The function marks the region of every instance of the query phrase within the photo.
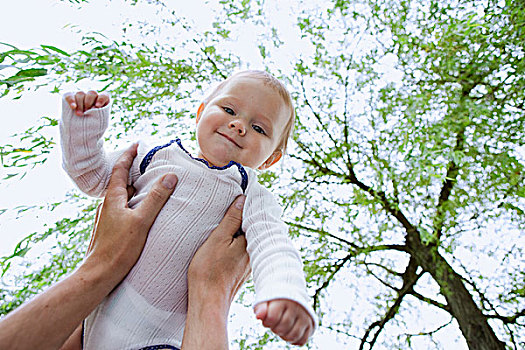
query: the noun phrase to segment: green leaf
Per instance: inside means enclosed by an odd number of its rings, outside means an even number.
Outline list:
[[[34,77],[43,76],[47,74],[47,70],[42,68],[32,68],[28,69],[25,69],[20,71],[16,73],[14,77]]]
[[[70,54],[54,46],[46,45],[41,45],[42,48],[48,50],[50,50],[65,56],[70,57]]]

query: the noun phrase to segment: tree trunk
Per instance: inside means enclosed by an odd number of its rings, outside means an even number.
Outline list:
[[[505,344],[499,340],[490,326],[487,319],[482,313],[474,301],[472,296],[463,283],[462,279],[439,253],[436,246],[430,245],[425,245],[419,239],[407,239],[407,244],[410,250],[411,255],[414,256],[419,265],[433,277],[440,287],[441,293],[446,299],[451,313],[458,323],[462,333],[467,342],[469,349],[474,350],[487,350],[506,349]],[[413,238],[415,235],[407,235]]]

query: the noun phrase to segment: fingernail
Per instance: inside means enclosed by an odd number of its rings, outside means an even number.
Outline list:
[[[235,207],[240,210],[242,210],[244,205],[245,200],[245,196],[243,195],[242,195],[236,199],[235,202]]]
[[[76,109],[77,105],[74,103],[72,103],[71,106],[72,109]]]
[[[162,182],[163,186],[168,189],[173,189],[175,186],[177,182],[177,178],[175,174],[168,174],[163,178]]]

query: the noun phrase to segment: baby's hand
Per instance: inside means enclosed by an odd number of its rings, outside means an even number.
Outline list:
[[[284,340],[296,345],[304,345],[313,332],[314,328],[313,320],[307,311],[300,305],[292,300],[284,299],[276,299],[260,303],[255,306],[254,310],[257,319],[260,319],[265,327],[270,328],[274,333],[278,335]]]
[[[107,105],[110,99],[108,94],[104,93],[99,94],[95,91],[92,90],[85,93],[81,91],[74,93],[70,92],[65,94],[64,97],[66,101],[77,116],[82,116],[85,112],[94,107],[97,108],[101,108]]]

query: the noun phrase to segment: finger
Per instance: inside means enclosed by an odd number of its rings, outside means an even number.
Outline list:
[[[225,238],[231,240],[230,246],[236,249],[241,252],[245,252],[247,247],[247,241],[245,236],[244,235],[240,236],[236,236],[236,234],[233,235],[233,238],[231,238],[231,232],[234,232],[232,231],[224,233],[227,234]],[[233,229],[239,225],[240,227],[240,222],[239,224],[232,225],[227,227]]]
[[[283,313],[279,323],[272,327],[272,331],[273,331],[287,341],[293,341],[297,339],[291,337],[295,326],[300,327],[300,325],[296,325],[298,321],[296,314],[294,314],[288,307],[287,310]]]
[[[73,93],[69,92],[69,93],[64,94],[64,98],[66,102],[67,102],[71,109],[75,110],[77,106],[76,102],[75,101],[75,97]]]
[[[81,116],[83,115],[84,109],[84,103],[85,93],[81,91],[80,91],[75,94],[75,101],[77,105],[77,108],[76,115]]]
[[[108,104],[110,99],[108,94],[106,93],[100,93],[96,101],[95,106],[97,108],[101,108],[107,105]]]
[[[141,224],[146,227],[150,227],[158,214],[174,190],[178,180],[174,173],[168,173],[162,177],[154,184],[144,200],[141,203],[137,209],[137,215],[142,216]]]
[[[101,210],[102,206],[102,203],[99,203],[96,210],[95,219],[94,221],[92,233],[89,245],[87,250],[86,255],[90,253],[93,248],[93,245],[94,243],[97,230],[95,229],[97,228]]]
[[[112,174],[109,181],[107,190],[107,194],[104,201],[121,201],[125,205],[127,205],[127,196],[128,194],[127,189],[127,185],[129,170],[137,153],[137,144],[133,144],[123,153],[117,161],[113,169]]]
[[[254,312],[257,319],[262,320],[263,320],[266,318],[267,312],[267,302],[263,302],[258,304],[254,307]]]
[[[280,321],[286,310],[286,305],[281,303],[271,302],[268,305],[267,315],[264,321],[263,320],[263,325],[268,328],[272,328],[279,324]]]
[[[239,274],[240,278],[236,280],[233,291],[234,291],[233,296],[235,296],[245,282],[247,281],[251,274],[251,268],[249,262],[249,256],[246,250],[246,241],[245,237],[239,237],[241,238],[234,239],[232,243],[230,243],[228,252],[231,257],[238,267],[238,269],[244,269],[244,271],[241,270]],[[239,241],[245,241],[243,243]],[[228,241],[225,242],[228,243]]]
[[[303,332],[302,336],[296,341],[291,344],[293,345],[297,345],[301,346],[305,344],[308,340],[310,336],[312,331],[312,327],[306,327]]]
[[[294,343],[300,342],[305,332],[308,327],[306,322],[305,321],[299,318],[295,318],[294,322],[288,331],[281,333],[283,334],[280,333],[282,338],[289,342]]]
[[[127,194],[128,202],[135,193],[135,188],[133,186],[129,185],[127,185]]]
[[[240,279],[235,287],[235,295],[242,286],[249,278],[251,274],[251,268],[249,264],[249,257],[247,253],[246,253],[237,261],[241,260],[243,260],[239,262],[242,263],[244,267],[245,265],[245,270],[243,275],[241,279]],[[246,252],[245,249],[244,252]]]
[[[98,97],[98,93],[96,91],[92,90],[91,90],[87,92],[87,93],[84,100],[84,110],[86,111],[90,109],[94,106],[96,101]]]
[[[233,238],[232,232],[233,233],[237,232],[240,229],[242,221],[242,211],[244,206],[245,198],[247,198],[243,194],[236,198],[232,205],[231,204],[223,219],[218,226],[212,233],[210,236],[214,236],[218,239],[225,239],[232,240]],[[243,243],[242,236],[235,239],[233,243],[239,239],[242,239],[236,244]]]

